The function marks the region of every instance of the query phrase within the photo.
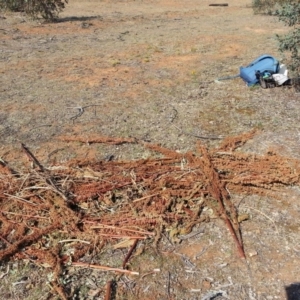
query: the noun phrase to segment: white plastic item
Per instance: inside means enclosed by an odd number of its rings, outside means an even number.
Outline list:
[[[285,75],[287,78],[288,76],[288,71],[285,65],[283,64],[281,64],[279,70],[279,72],[277,73]]]
[[[278,85],[281,85],[289,79],[288,76],[288,70],[284,64],[281,64],[279,68],[279,72],[277,74],[273,74],[272,76],[275,81]]]
[[[272,76],[275,81],[278,85],[281,85],[289,79],[286,75],[282,74],[278,74],[280,73],[276,74],[273,74]]]

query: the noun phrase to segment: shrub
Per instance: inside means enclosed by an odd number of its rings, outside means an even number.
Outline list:
[[[24,1],[20,0],[2,0],[4,1],[0,1],[0,8],[3,9],[7,9],[13,11],[18,11],[22,10],[21,8]]]
[[[289,59],[288,64],[290,69],[298,75],[300,74],[300,55],[299,51],[300,43],[300,5],[299,1],[288,1],[289,3],[284,4],[280,9],[276,11],[276,14],[279,18],[279,20],[284,22],[288,26],[294,28],[288,34],[281,36],[277,36],[279,43],[279,50],[282,52],[287,52],[289,55]]]
[[[263,14],[267,14],[271,15],[275,13],[278,8],[285,3],[289,1],[287,0],[253,0],[252,3],[252,5],[254,13],[259,14],[257,13]]]
[[[290,32],[282,36],[276,35],[279,42],[279,49],[282,53],[286,53],[286,62],[290,70],[299,77],[300,71],[300,8],[300,0],[252,0],[252,6],[255,13],[270,14],[275,15],[288,26],[293,28]]]
[[[36,17],[40,16],[48,20],[53,20],[57,17],[59,12],[65,8],[65,4],[68,3],[68,0],[0,0],[0,9],[4,9],[12,11],[22,11],[32,16],[32,17]]]

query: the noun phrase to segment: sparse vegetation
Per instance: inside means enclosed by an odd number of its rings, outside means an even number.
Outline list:
[[[15,242],[39,233],[49,223],[57,223],[60,228],[30,244],[19,244],[18,253],[0,264],[0,299],[59,300],[63,291],[68,299],[104,299],[111,291],[111,299],[209,299],[214,291],[224,291],[224,299],[286,299],[286,287],[298,281],[297,259],[300,242],[299,225],[300,213],[298,209],[300,190],[298,185],[280,188],[280,176],[284,170],[284,180],[296,179],[300,156],[300,104],[293,87],[286,86],[272,89],[248,88],[240,78],[218,82],[213,79],[237,74],[240,66],[245,66],[265,51],[275,56],[279,54],[273,32],[280,34],[289,29],[275,17],[253,13],[243,1],[233,0],[226,9],[210,8],[201,1],[96,1],[74,0],[59,15],[63,22],[42,24],[24,17],[24,12],[0,12],[0,69],[1,73],[0,152],[0,185],[7,189],[0,196],[0,253],[14,246]],[[227,228],[214,212],[217,202],[213,197],[208,198],[211,207],[201,205],[209,192],[205,187],[211,181],[208,177],[203,184],[204,168],[197,169],[187,163],[201,158],[200,141],[220,163],[215,168],[238,214],[245,251],[248,260],[237,259],[235,246]],[[130,220],[138,220],[144,215],[163,226],[151,231],[157,238],[140,239],[134,250],[132,239],[117,237],[107,240],[103,234],[120,229],[138,230],[140,226],[130,226]],[[238,149],[218,150],[223,138],[249,131],[254,128],[262,129],[244,145],[233,143]],[[145,146],[149,144],[159,144],[183,159],[174,164],[175,174],[164,169],[169,159]],[[133,140],[134,144],[91,143],[91,138],[101,135]],[[58,189],[72,200],[81,195],[85,197],[73,205],[63,200],[57,189],[49,187],[48,170],[58,184]],[[47,170],[41,173],[22,150],[20,143],[24,143]],[[132,253],[123,270],[139,272],[139,276],[90,267],[123,268],[124,259]],[[191,219],[199,207],[198,217],[207,216],[207,221],[196,224],[189,235]],[[280,163],[278,154],[295,159],[286,165]],[[64,141],[59,138],[65,135],[76,138],[82,137],[80,141]],[[145,173],[137,173],[135,166],[144,162]],[[155,213],[157,209],[168,222],[163,224]],[[130,161],[132,166],[123,172],[122,162]],[[120,174],[127,182],[106,177]],[[103,222],[109,218],[112,228],[103,228]],[[14,172],[14,185],[10,185],[10,167]],[[238,182],[242,182],[246,190],[237,191]],[[92,184],[99,187],[89,198]],[[107,194],[100,185],[113,188]],[[83,182],[87,191],[78,192]],[[257,193],[250,192],[259,184]],[[94,163],[99,163],[97,170],[93,169]],[[276,181],[269,186],[266,180]],[[157,183],[155,190],[148,187]],[[240,219],[247,214],[248,220]],[[270,166],[272,173],[266,173]],[[184,189],[179,196],[178,189]],[[105,169],[109,164],[113,169]]]
[[[40,16],[47,20],[53,20],[57,17],[59,12],[65,8],[65,4],[68,3],[68,0],[0,0],[0,9],[2,9],[16,12],[19,11],[25,12],[26,14],[30,15],[35,18]]]
[[[285,3],[290,2],[292,2],[288,0],[254,0],[252,1],[252,5],[254,12],[254,13],[267,14],[274,14],[279,7]]]
[[[300,66],[299,46],[300,36],[300,30],[299,26],[300,22],[300,5],[299,1],[291,0],[253,0],[253,7],[254,13],[262,13],[275,15],[283,22],[288,26],[294,28],[287,34],[282,36],[276,35],[279,42],[279,51],[287,53],[287,63],[290,70],[295,71],[296,74],[299,74]]]
[[[300,26],[299,28],[300,22],[300,4],[297,0],[297,2],[287,3],[282,6],[278,11],[277,9],[276,14],[279,18],[279,20],[284,22],[288,26],[294,28],[286,35],[280,36],[276,35],[279,41],[279,50],[282,52],[287,52],[289,56],[289,68],[297,74],[299,74],[300,68],[300,56],[299,52],[300,40]]]

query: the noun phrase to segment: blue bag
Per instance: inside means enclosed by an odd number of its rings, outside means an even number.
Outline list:
[[[251,86],[256,84],[259,83],[259,79],[257,76],[258,73],[268,72],[272,74],[277,73],[279,70],[279,62],[274,57],[265,54],[261,56],[256,59],[246,67],[240,67],[240,77],[246,82],[248,86]]]

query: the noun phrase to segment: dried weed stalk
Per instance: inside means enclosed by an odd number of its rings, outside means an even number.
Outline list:
[[[0,241],[1,245],[0,260],[7,260],[11,258],[29,258],[36,263],[50,266],[55,274],[53,288],[63,297],[63,292],[57,280],[62,267],[69,264],[78,265],[78,260],[86,254],[94,251],[95,247],[106,242],[117,243],[124,238],[135,239],[135,245],[142,239],[152,238],[155,244],[164,229],[177,228],[178,235],[188,234],[197,223],[209,220],[203,213],[203,208],[207,206],[213,209],[215,215],[223,219],[233,238],[241,257],[245,257],[240,232],[237,212],[231,201],[229,191],[235,193],[267,195],[275,192],[283,186],[299,185],[300,172],[299,161],[270,153],[260,156],[234,151],[252,137],[255,132],[250,132],[224,141],[219,148],[210,150],[199,144],[197,153],[180,153],[154,144],[145,144],[146,147],[163,155],[163,158],[151,158],[132,161],[124,161],[72,162],[61,168],[50,170],[38,164],[38,171],[30,169],[27,174],[19,174],[4,164],[0,163]],[[115,143],[134,141],[125,139],[95,137],[87,141]],[[123,265],[124,268],[134,248],[132,247]],[[67,239],[71,243],[61,243]],[[73,251],[65,251],[71,246]],[[98,237],[96,246],[94,237]]]

